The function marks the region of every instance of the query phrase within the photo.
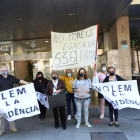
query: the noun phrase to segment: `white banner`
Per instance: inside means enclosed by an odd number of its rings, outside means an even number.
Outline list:
[[[39,100],[41,104],[45,106],[45,107],[49,109],[49,104],[46,100],[47,96],[42,94],[42,93],[36,91],[36,95],[38,100]]]
[[[120,109],[118,110],[129,107],[132,108],[140,109],[140,98],[137,86],[137,81],[135,80],[132,81],[124,81],[110,82],[104,83],[94,84],[95,89],[102,94],[103,94],[104,98],[113,105],[114,109]]]
[[[69,33],[61,33],[51,32],[51,38],[52,52],[53,64],[53,68],[54,70],[69,69],[84,67],[86,66],[93,65],[95,60],[95,54],[98,30],[98,25],[96,25],[80,31]]]
[[[33,84],[30,84],[26,85],[14,88],[0,92],[0,112],[3,116],[5,118],[10,122],[10,121],[14,121],[14,120],[26,117],[30,117],[36,115],[36,114],[40,114],[40,112],[38,104],[36,95]]]

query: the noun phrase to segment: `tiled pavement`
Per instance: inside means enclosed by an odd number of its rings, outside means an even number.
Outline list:
[[[126,136],[128,140],[140,140],[140,120],[135,121],[132,119],[140,119],[140,111],[135,109],[124,109],[120,111],[119,112],[119,119],[120,127],[118,127],[118,128],[114,126],[110,127],[108,126],[109,120],[108,113],[108,109],[106,108],[105,116],[104,120],[101,121],[98,119],[99,115],[99,109],[97,108],[90,108],[89,113],[90,113],[89,122],[94,126],[91,128],[87,128],[84,124],[84,119],[82,119],[82,124],[80,128],[78,129],[75,128],[76,121],[73,117],[71,121],[67,121],[67,130],[64,130],[60,127],[59,129],[55,129],[53,123],[52,111],[51,110],[47,110],[47,119],[42,121],[38,121],[38,116],[36,116],[29,118],[21,119],[16,121],[16,126],[18,130],[18,132],[16,133],[10,132],[8,123],[6,123],[6,128],[5,132],[0,138],[0,140],[91,140],[90,136],[90,132],[123,132],[125,136]]]

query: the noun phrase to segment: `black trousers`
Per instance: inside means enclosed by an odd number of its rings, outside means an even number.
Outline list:
[[[60,120],[63,128],[67,127],[66,126],[66,116],[65,107],[56,107],[58,108],[53,108],[53,114],[56,128],[57,127],[59,126],[59,117],[60,115]]]
[[[116,123],[118,120],[118,109],[114,109],[112,105],[113,104],[108,103],[109,107],[109,109],[110,121],[113,122],[113,112],[114,114]]]
[[[46,111],[46,107],[39,102],[41,101],[38,101],[39,106],[41,114],[39,114],[39,116],[40,118],[45,117]]]

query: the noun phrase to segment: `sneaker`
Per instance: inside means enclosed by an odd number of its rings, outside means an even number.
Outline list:
[[[99,118],[102,119],[104,118],[104,114],[101,114]]]
[[[76,128],[79,128],[80,127],[80,123],[77,123]]]
[[[17,132],[17,130],[18,129],[14,128],[9,130],[13,131],[11,132]]]
[[[71,115],[68,115],[68,116],[67,120],[71,120]]]
[[[0,132],[0,136],[3,136],[1,135],[5,132]]]
[[[84,124],[88,127],[92,127],[91,123],[90,125],[89,122],[88,122]]]
[[[75,113],[75,119],[77,119],[77,115]]]

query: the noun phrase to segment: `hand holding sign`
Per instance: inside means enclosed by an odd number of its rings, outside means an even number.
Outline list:
[[[80,89],[79,89],[76,90],[78,94],[80,91]]]
[[[89,93],[90,90],[86,90],[86,93]]]

